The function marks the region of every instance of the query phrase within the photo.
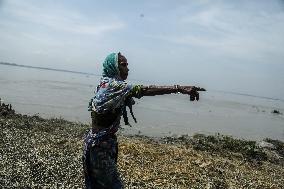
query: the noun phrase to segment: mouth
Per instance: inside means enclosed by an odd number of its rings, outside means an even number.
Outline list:
[[[127,73],[125,74],[124,75],[125,80],[128,76],[128,73]]]

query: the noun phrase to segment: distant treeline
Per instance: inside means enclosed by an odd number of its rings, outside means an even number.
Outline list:
[[[5,65],[11,66],[15,66],[29,68],[40,69],[47,70],[58,71],[63,72],[67,72],[79,74],[90,75],[94,75],[98,76],[95,74],[84,72],[75,71],[62,69],[49,68],[45,67],[32,66],[26,65],[22,65],[14,63],[2,62],[0,62],[0,64]]]
[[[49,68],[43,67],[33,66],[25,65],[15,64],[17,63],[0,62],[0,66],[2,63],[2,65],[15,66],[29,68],[39,69],[55,71],[66,72],[78,74],[88,75],[101,76],[101,75],[91,73],[75,71],[62,69]],[[213,91],[221,93],[233,94],[234,95],[246,96],[258,98],[271,100],[275,100],[284,102],[284,99],[268,97],[255,95],[242,93],[228,91],[216,90],[211,90]],[[131,81],[141,81],[139,80],[131,79],[133,80]]]

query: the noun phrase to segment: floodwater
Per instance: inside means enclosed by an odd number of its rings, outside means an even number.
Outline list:
[[[125,126],[122,120],[123,132],[131,134],[141,134],[151,136],[179,135],[184,134],[192,135],[196,133],[213,134],[217,133],[231,135],[235,137],[256,140],[260,140],[267,137],[284,141],[284,115],[275,115],[270,112],[276,109],[284,113],[284,102],[281,100],[277,100],[211,91],[201,93],[201,98],[199,102],[190,102],[188,96],[177,94],[149,97],[145,97],[136,100],[133,111],[139,123],[134,123],[130,115],[128,116],[133,127]],[[99,76],[77,74],[71,73],[11,66],[4,65],[0,65],[0,96],[5,103],[11,103],[17,112],[31,115],[36,114],[46,118],[55,117],[61,117],[68,120],[86,123],[90,123],[90,114],[87,110],[89,100],[94,94],[93,92],[100,79]]]

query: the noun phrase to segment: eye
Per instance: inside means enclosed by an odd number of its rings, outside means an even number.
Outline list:
[[[128,65],[129,64],[125,62],[121,62],[120,65],[124,67],[127,67]]]

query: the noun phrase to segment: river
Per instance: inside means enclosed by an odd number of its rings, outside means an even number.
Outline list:
[[[149,97],[145,97],[136,100],[136,104],[133,109],[138,122],[134,123],[130,115],[129,117],[132,127],[124,126],[122,121],[123,132],[130,134],[141,134],[151,136],[179,135],[186,134],[192,135],[196,133],[213,134],[217,133],[229,135],[240,138],[256,140],[260,140],[267,137],[284,141],[284,116],[270,113],[275,109],[284,112],[284,104],[283,100],[265,98],[214,91],[202,92],[200,101],[196,102],[190,102],[188,96],[177,94]],[[89,100],[94,94],[94,90],[99,81],[100,77],[98,76],[55,71],[12,66],[0,65],[0,97],[7,103],[11,103],[17,112],[30,115],[37,114],[45,118],[56,117],[61,117],[68,120],[86,123],[90,123],[90,114],[87,110]],[[129,83],[135,83],[133,80]]]

